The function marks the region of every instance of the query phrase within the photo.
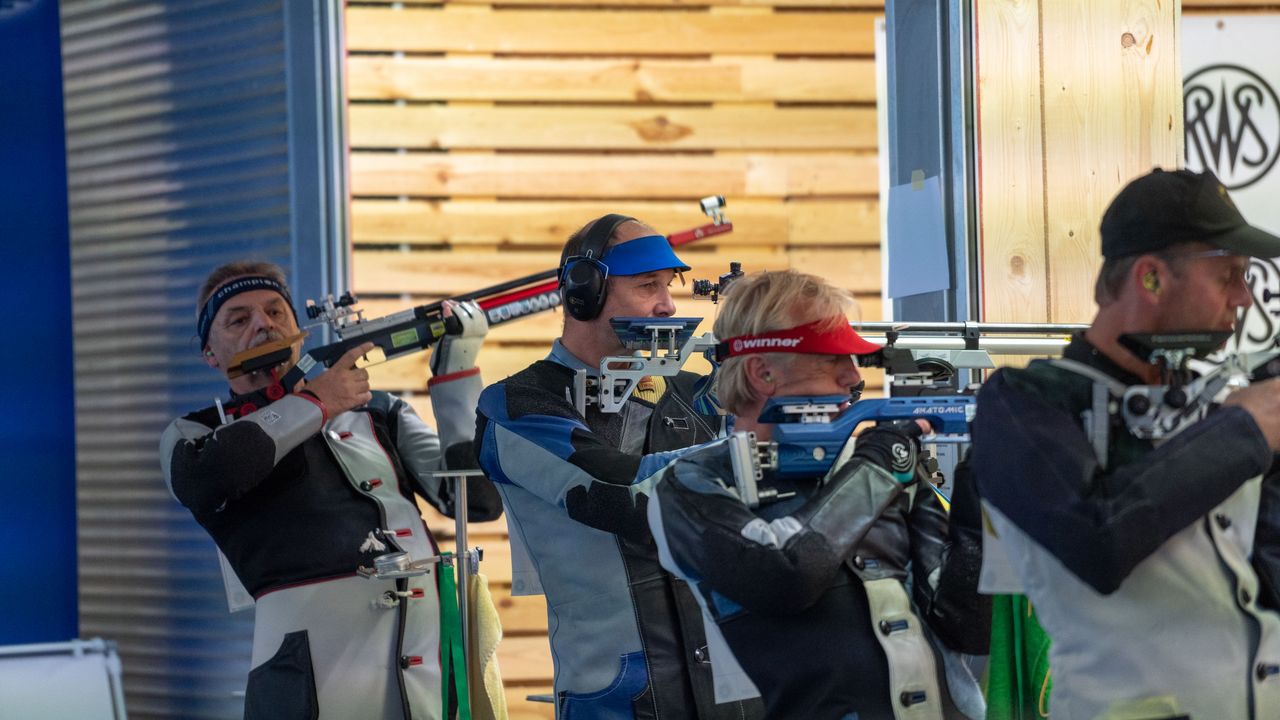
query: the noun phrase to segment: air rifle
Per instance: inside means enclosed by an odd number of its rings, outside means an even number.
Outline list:
[[[279,399],[318,365],[329,367],[351,349],[367,342],[373,342],[382,356],[366,363],[373,364],[426,349],[447,332],[461,330],[456,318],[444,318],[444,301],[438,301],[374,319],[364,319],[362,310],[356,309],[358,299],[349,292],[336,299],[330,296],[318,304],[308,299],[306,309],[307,317],[318,325],[328,324],[339,340],[312,348],[282,377],[276,379],[265,391],[268,400]],[[476,301],[492,326],[558,307],[560,303],[558,269],[553,268],[448,299],[454,301]],[[305,337],[304,333],[284,340],[252,348],[236,355],[231,363],[237,374],[270,371],[291,360],[294,344]],[[712,221],[701,226],[669,235],[667,239],[675,247],[733,231],[733,224],[724,218],[725,199],[721,196],[711,196],[700,200],[700,207]]]
[[[956,376],[956,369],[994,369],[991,354],[1061,354],[1072,332],[1086,328],[1082,325],[1049,324],[856,322],[852,326],[868,340],[884,345],[881,351],[857,358],[861,367],[882,367],[892,377],[891,394],[895,396],[953,394],[961,392]],[[581,414],[588,405],[598,405],[603,412],[618,412],[641,379],[647,376],[674,376],[693,355],[702,354],[715,366],[714,349],[717,341],[711,333],[693,334],[703,318],[691,317],[646,318],[640,317],[621,317],[610,320],[614,330],[629,355],[610,356],[601,360],[598,378],[589,378],[580,370],[575,381],[575,402]],[[713,285],[708,281],[694,280],[694,294],[716,298],[731,281],[742,276],[740,263],[731,263],[731,271]]]
[[[784,397],[770,399],[762,410],[759,421],[772,424],[772,441],[758,443],[754,433],[734,432],[728,440],[738,495],[750,508],[781,497],[774,488],[762,486],[763,470],[770,469],[779,480],[822,477],[827,473],[858,426],[866,422],[892,422],[926,420],[934,432],[922,440],[928,443],[967,443],[976,405],[973,395],[886,398],[860,400],[841,410],[849,396],[833,395],[812,397]]]
[[[891,379],[890,398],[862,400],[843,415],[853,424],[847,429],[840,423],[822,430],[828,438],[815,445],[807,438],[794,453],[782,448],[783,475],[810,475],[842,447],[858,422],[929,418],[936,433],[923,441],[930,453],[929,467],[942,470],[935,478],[950,477],[968,441],[967,422],[974,412],[973,385],[962,387],[956,370],[994,369],[991,354],[1058,355],[1067,344],[1071,333],[1087,326],[1058,324],[855,322],[851,325],[867,339],[885,345],[879,352],[857,358],[861,367],[882,367]],[[603,358],[598,376],[589,378],[584,370],[577,373],[573,395],[578,411],[584,414],[589,405],[596,405],[604,412],[618,412],[644,376],[674,376],[694,354],[707,355],[714,365],[715,338],[711,333],[693,335],[702,318],[627,318],[613,318],[612,325],[622,345],[633,354]],[[740,265],[721,277],[717,287],[705,281],[694,281],[695,293],[714,297],[723,292],[723,286],[740,275]],[[753,442],[734,457],[755,458],[758,453]],[[814,425],[801,426],[794,433],[817,432]],[[804,463],[800,460],[815,451],[821,456]],[[771,462],[767,452],[763,462]]]
[[[1156,440],[1170,437],[1203,418],[1229,388],[1247,386],[1250,382],[1280,375],[1280,352],[1273,341],[1266,350],[1226,354],[1216,363],[1208,362],[1208,356],[1224,345],[1231,335],[1230,331],[1205,331],[1152,334],[1129,334],[1120,336],[1119,342],[1141,359],[1159,368],[1162,381],[1160,385],[1136,385],[1123,388],[1120,405],[1121,414],[1130,431],[1137,437]],[[1092,430],[1091,435],[1099,435],[1100,425]]]

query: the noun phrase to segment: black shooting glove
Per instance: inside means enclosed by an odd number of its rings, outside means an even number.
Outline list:
[[[917,423],[910,421],[882,423],[860,435],[857,439],[853,456],[864,459],[888,471],[897,480],[906,486],[917,481],[916,466],[919,450],[918,439],[923,432]]]

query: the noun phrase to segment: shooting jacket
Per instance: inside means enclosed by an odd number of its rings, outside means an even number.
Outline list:
[[[1259,497],[1273,455],[1252,417],[1239,407],[1222,407],[1158,446],[1130,434],[1121,418],[1111,416],[1106,465],[1099,462],[1086,429],[1095,386],[1116,400],[1125,387],[1139,382],[1078,336],[1066,350],[1065,361],[1034,361],[1025,370],[1001,369],[981,387],[973,430],[974,466],[990,530],[984,548],[983,588],[1000,592],[1024,591],[1052,642],[1049,659],[1053,685],[1048,707],[1054,719],[1135,718],[1256,719],[1280,717],[1280,616],[1259,606],[1260,577],[1251,564],[1256,532],[1273,521],[1259,518]]]
[[[545,594],[548,608],[549,636],[555,668],[556,716],[562,720],[622,720],[690,718],[740,718],[752,715],[737,704],[715,705],[701,616],[688,588],[661,569],[645,517],[649,477],[685,448],[713,439],[720,433],[722,418],[693,410],[693,386],[699,376],[683,372],[668,381],[667,390],[654,404],[631,396],[618,414],[604,414],[593,406],[580,416],[571,397],[575,368],[587,368],[557,342],[549,358],[487,388],[481,394],[476,441],[481,466],[496,484],[506,510],[513,557],[513,595]]]
[[[162,436],[162,466],[170,491],[211,535],[245,589],[256,599],[255,629],[245,718],[339,718],[438,719],[443,713],[439,651],[439,599],[436,573],[400,580],[369,580],[356,576],[357,565],[371,566],[374,556],[403,549],[414,561],[438,555],[437,547],[414,502],[415,493],[452,514],[452,493],[429,476],[445,466],[442,443],[467,442],[466,425],[480,386],[477,374],[432,386],[436,417],[448,419],[439,436],[402,400],[378,391],[368,406],[339,414],[323,423],[319,406],[295,394],[271,403],[258,394],[249,399],[259,409],[223,425],[215,407],[174,420]],[[500,512],[493,491],[473,482],[470,519],[492,519]]]
[[[734,491],[734,471],[726,443],[714,444],[682,457],[664,472],[649,503],[649,518],[664,566],[688,582],[718,632],[712,654],[719,693],[736,696],[758,688],[769,718],[892,720],[984,717],[980,689],[955,652],[985,653],[990,607],[977,593],[980,544],[975,494],[955,500],[969,505],[972,525],[948,529],[948,516],[932,487],[919,482],[905,486],[873,462],[851,455],[856,442],[851,438],[826,477],[779,481],[767,469],[763,483],[795,496],[753,509],[743,504]]]

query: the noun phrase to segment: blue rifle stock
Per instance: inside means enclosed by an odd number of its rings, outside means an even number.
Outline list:
[[[773,423],[772,440],[777,450],[777,475],[781,478],[822,476],[826,473],[858,425],[864,422],[890,422],[922,419],[928,421],[937,437],[926,442],[967,442],[969,429],[976,407],[975,398],[969,395],[916,396],[860,400],[833,418],[825,421],[848,396],[829,396],[774,398],[767,403],[760,417],[761,422]]]

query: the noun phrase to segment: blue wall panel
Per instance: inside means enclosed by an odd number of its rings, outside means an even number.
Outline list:
[[[62,641],[77,637],[74,407],[72,373],[70,266],[58,8],[53,0],[0,0],[0,266],[4,271],[4,298],[9,317],[2,332],[4,369],[0,390],[0,644]]]

